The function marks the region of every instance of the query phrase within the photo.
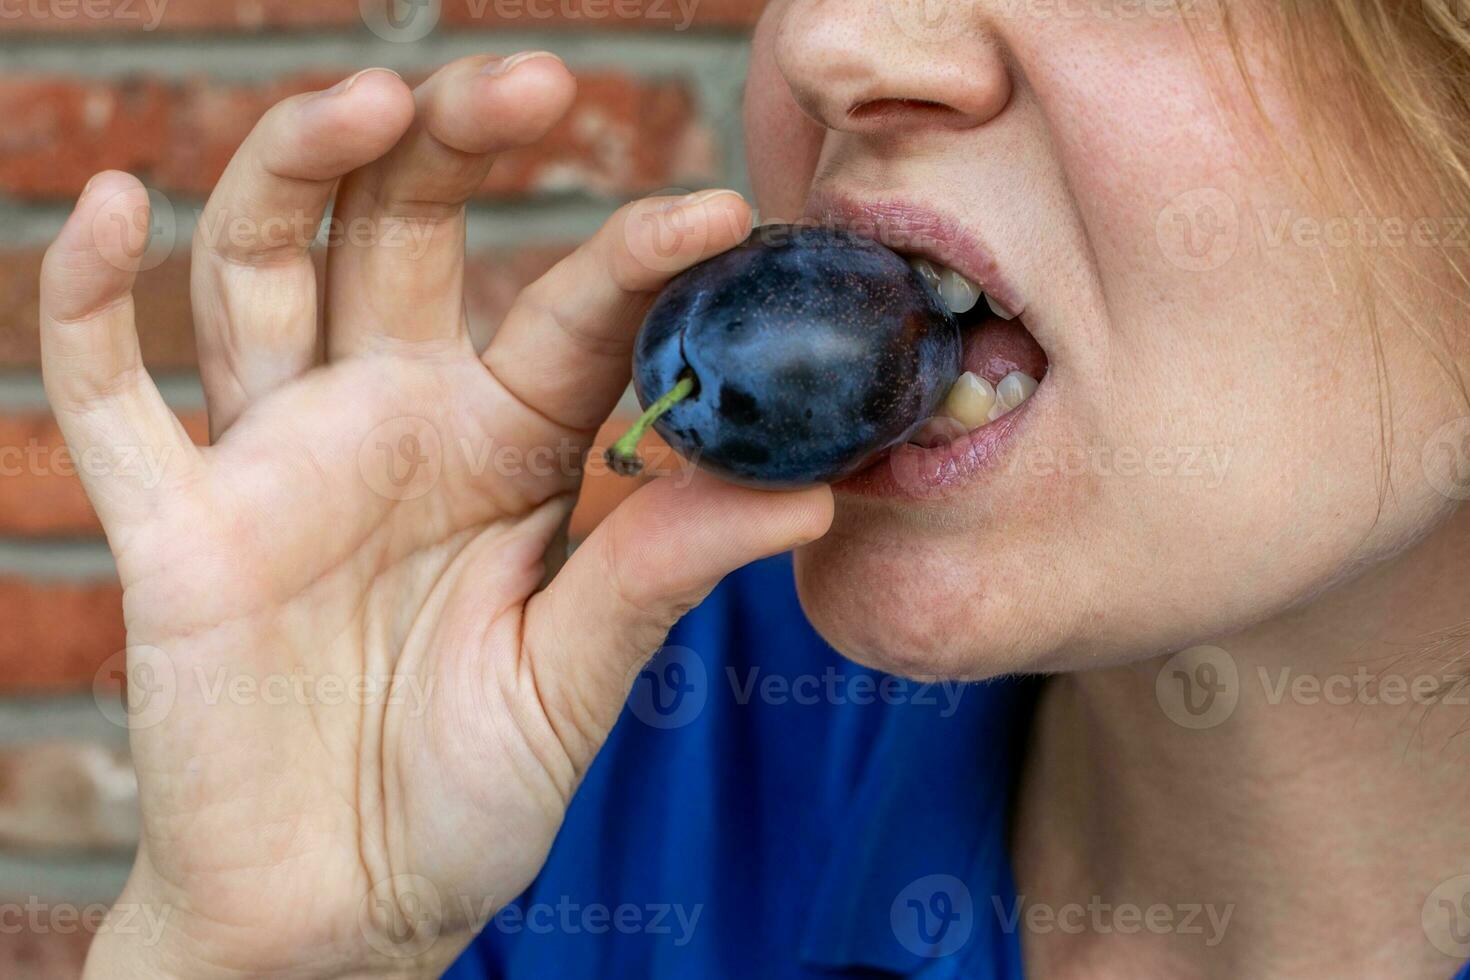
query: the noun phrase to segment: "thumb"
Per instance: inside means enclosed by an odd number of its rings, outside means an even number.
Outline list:
[[[797,491],[775,492],[744,488],[698,472],[686,487],[667,477],[646,485],[616,509],[575,552],[549,586],[531,599],[526,608],[524,646],[546,714],[580,773],[589,764],[617,718],[637,670],[658,649],[672,625],[713,589],[726,574],[750,562],[814,541],[828,530],[834,513],[831,489],[824,486]]]

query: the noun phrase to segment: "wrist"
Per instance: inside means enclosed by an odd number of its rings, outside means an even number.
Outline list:
[[[206,920],[190,909],[188,898],[149,880],[141,856],[125,888],[97,931],[87,956],[83,980],[235,980],[289,976],[294,980],[344,980],[348,978],[382,978],[386,980],[413,980],[440,977],[474,936],[441,935],[418,956],[385,956],[368,944],[345,941],[346,936],[356,937],[359,929],[336,930],[338,941],[314,943],[299,950],[286,949],[282,943],[258,939],[242,939],[237,930]]]

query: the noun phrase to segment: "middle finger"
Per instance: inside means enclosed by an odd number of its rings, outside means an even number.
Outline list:
[[[528,52],[506,58],[472,57],[447,65],[416,90],[417,111],[414,124],[389,154],[343,181],[334,213],[342,235],[329,252],[327,284],[328,355],[339,359],[399,341],[469,345],[463,306],[465,203],[482,184],[498,152],[537,141],[564,115],[573,98],[576,83],[559,59],[547,52]]]

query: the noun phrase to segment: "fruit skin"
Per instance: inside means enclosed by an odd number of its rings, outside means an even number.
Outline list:
[[[653,426],[681,455],[734,482],[770,488],[788,488],[836,481],[859,470],[883,451],[906,440],[936,410],[960,372],[962,349],[959,327],[951,313],[904,259],[877,242],[839,230],[808,226],[772,225],[758,227],[744,243],[688,270],[670,283],[654,302],[635,340],[634,388],[644,408],[675,386],[684,371],[694,373],[695,392],[669,409]]]

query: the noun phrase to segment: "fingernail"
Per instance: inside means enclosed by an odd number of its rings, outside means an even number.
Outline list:
[[[358,80],[369,74],[379,72],[391,75],[396,78],[402,78],[397,72],[388,68],[374,67],[360,71],[345,79],[321,94],[323,96],[331,96],[343,93],[351,89]]]
[[[691,193],[675,199],[665,204],[661,210],[668,211],[675,211],[708,201],[721,196],[728,195],[744,200],[743,195],[734,190],[721,188]]]
[[[100,173],[93,175],[86,183],[79,194],[78,201],[85,199],[101,175]]]
[[[548,51],[528,51],[497,59],[486,64],[481,70],[481,74],[495,76],[507,74],[519,65],[535,58],[551,58],[559,63],[564,64],[561,58],[552,52]]]

